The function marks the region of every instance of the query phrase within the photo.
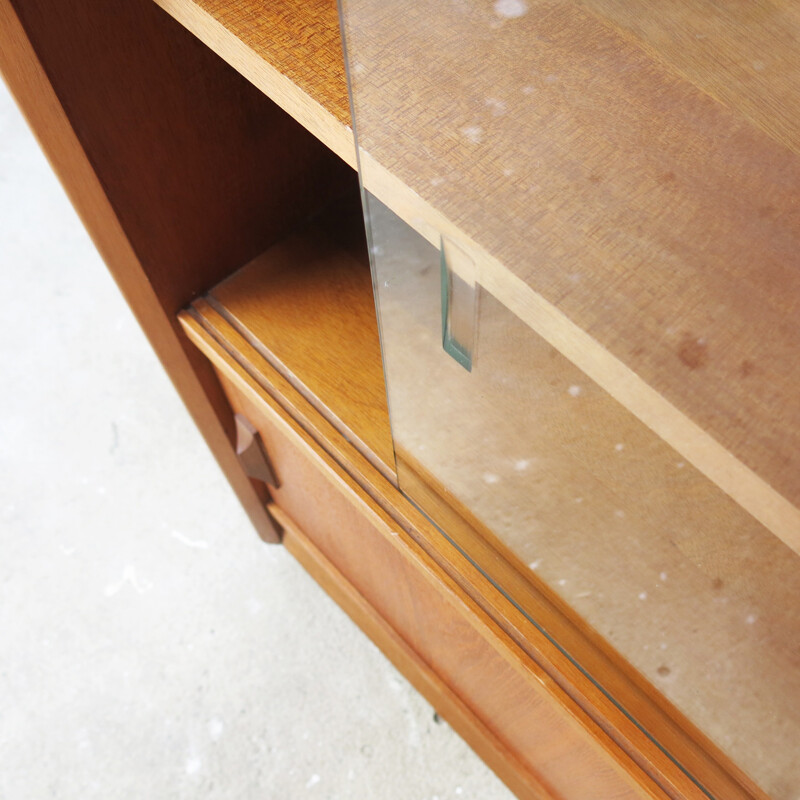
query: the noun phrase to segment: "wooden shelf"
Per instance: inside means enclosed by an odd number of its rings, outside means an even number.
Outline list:
[[[369,266],[336,245],[321,227],[313,227],[278,244],[210,291],[205,300],[253,345],[310,403],[360,450],[386,477],[396,481],[393,449]],[[361,227],[360,208],[354,221]]]
[[[422,22],[446,14],[439,5],[373,14],[370,27],[349,29],[365,187],[437,247],[443,234],[459,244],[475,263],[467,278],[486,289],[793,549],[800,552],[800,411],[794,401],[800,381],[796,316],[800,302],[800,229],[796,193],[800,172],[795,152],[797,122],[777,99],[796,89],[795,73],[777,75],[761,67],[759,43],[776,41],[788,48],[787,33],[776,36],[776,24],[800,31],[799,16],[783,3],[773,16],[718,8],[705,16],[688,3],[675,4],[667,15],[642,17],[609,0],[583,3],[591,14],[567,3],[548,11],[535,5],[525,17],[492,29],[498,44],[477,33],[479,11],[454,16],[447,37]],[[334,3],[317,1],[299,8],[287,0],[271,7],[218,1],[159,0],[160,4],[352,165],[354,158]],[[467,40],[483,42],[488,50],[476,70]],[[508,52],[524,52],[524,70],[508,69]],[[459,133],[480,128],[480,143]],[[350,3],[349,19],[359,20],[359,3]],[[727,32],[709,43],[711,29]]]

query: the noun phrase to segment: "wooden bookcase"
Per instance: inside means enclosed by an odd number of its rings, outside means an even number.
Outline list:
[[[766,798],[763,792],[650,684],[466,511],[444,501],[429,476],[419,475],[420,486],[449,522],[444,536],[398,489],[361,211],[336,6],[332,0],[260,4],[227,0],[109,0],[103,3],[0,0],[0,68],[91,235],[189,410],[264,541],[282,542],[520,798]],[[632,410],[670,420],[661,435],[680,439],[689,423],[608,355],[596,381]],[[373,168],[373,190],[429,239],[452,223],[411,191],[401,174]],[[235,450],[235,413],[255,424],[278,480],[275,488],[247,476]],[[479,255],[495,269],[482,278],[522,318],[541,326],[541,303],[490,253]],[[549,332],[581,367],[584,352],[601,346],[552,314]],[[731,476],[744,506],[764,488],[710,450],[705,467]],[[793,523],[779,504],[765,524],[791,532]]]

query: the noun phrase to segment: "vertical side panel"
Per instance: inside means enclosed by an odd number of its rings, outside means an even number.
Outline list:
[[[173,314],[193,296],[278,238],[297,219],[311,213],[353,175],[333,155],[150,2],[54,3],[0,0],[0,70],[121,290],[257,529],[268,540],[273,527],[263,509],[264,493],[245,476],[231,447],[234,420],[211,369],[182,336]]]

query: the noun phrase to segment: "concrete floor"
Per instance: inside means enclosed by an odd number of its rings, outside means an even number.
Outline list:
[[[4,88],[0,83],[0,478],[0,798],[27,798],[311,798],[501,800],[511,795],[445,723],[436,723],[432,710],[282,548],[261,545],[147,344]]]

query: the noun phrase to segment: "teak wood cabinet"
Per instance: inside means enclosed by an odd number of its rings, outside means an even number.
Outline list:
[[[0,0],[0,69],[110,269],[262,539],[285,546],[521,799],[635,798],[794,799],[800,791],[800,514],[798,507],[800,244],[797,9],[782,0],[754,3],[499,0],[449,3],[341,0],[282,0],[261,4],[245,0]]]

